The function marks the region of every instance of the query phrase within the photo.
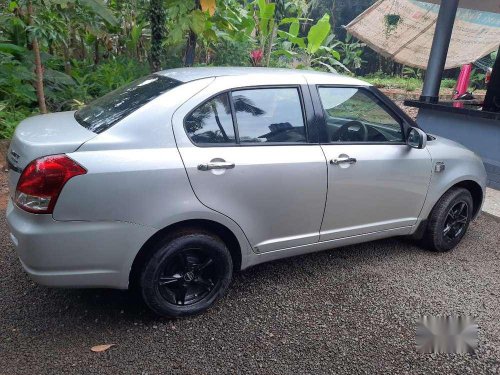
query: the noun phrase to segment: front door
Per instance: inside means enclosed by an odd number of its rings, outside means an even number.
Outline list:
[[[308,143],[308,138],[303,94],[300,85],[292,87],[256,87],[223,92],[197,105],[184,105],[174,116],[174,129],[179,149],[195,194],[204,205],[229,217],[242,228],[256,252],[265,252],[317,242],[326,199],[327,179],[327,167],[324,155],[319,144]]]
[[[416,149],[406,146],[402,120],[366,88],[331,87],[319,87],[318,91],[325,118],[326,134],[322,147],[328,162],[328,195],[320,240],[324,241],[394,229],[409,228],[415,224],[424,203],[430,179],[432,165],[430,155],[426,149]]]

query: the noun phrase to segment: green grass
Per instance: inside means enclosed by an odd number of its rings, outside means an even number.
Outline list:
[[[420,78],[412,77],[386,76],[372,75],[360,78],[379,88],[392,89],[398,89],[408,91],[410,92],[422,89],[423,82]],[[448,89],[454,88],[456,84],[456,80],[452,79],[443,79],[442,81],[441,88]]]

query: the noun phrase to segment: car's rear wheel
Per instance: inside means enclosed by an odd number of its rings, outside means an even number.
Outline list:
[[[198,314],[206,310],[225,293],[231,281],[233,268],[231,256],[225,244],[218,237],[202,232],[187,232],[175,236],[157,249],[145,263],[140,279],[141,292],[146,304],[156,313],[163,316],[176,317]]]
[[[473,200],[469,191],[463,188],[453,188],[444,194],[437,203],[430,214],[422,241],[424,246],[430,250],[438,252],[445,252],[451,250],[457,246],[465,235],[471,220],[473,212]]]

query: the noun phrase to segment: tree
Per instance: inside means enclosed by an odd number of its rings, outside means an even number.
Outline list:
[[[43,82],[43,69],[41,59],[39,44],[37,38],[33,35],[31,35],[31,44],[34,56],[35,68],[35,73],[36,77],[34,85],[36,92],[40,112],[43,114],[47,113],[47,109],[45,99],[44,87]],[[31,27],[33,24],[33,8],[32,1],[28,0],[27,7],[27,11],[28,23]]]
[[[190,67],[194,64],[196,48],[197,39],[197,35],[193,28],[191,27],[189,31],[188,36],[185,55],[184,64],[186,67]],[[200,0],[195,0],[195,5],[194,10],[199,10],[201,9],[201,5]]]
[[[161,70],[161,60],[163,52],[163,42],[165,35],[165,26],[166,16],[162,0],[151,0],[150,2],[149,15],[151,27],[151,49],[150,60],[151,70],[154,72]]]

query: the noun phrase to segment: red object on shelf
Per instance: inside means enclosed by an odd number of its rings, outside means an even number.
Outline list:
[[[471,73],[473,68],[473,64],[467,64],[462,66],[457,82],[454,94],[453,99],[456,100],[462,95],[466,93],[469,85]],[[453,106],[456,107],[463,108],[463,103],[454,103]]]
[[[453,99],[457,99],[460,96],[466,93],[468,88],[473,65],[471,64],[467,64],[462,66],[457,82],[455,91]]]

